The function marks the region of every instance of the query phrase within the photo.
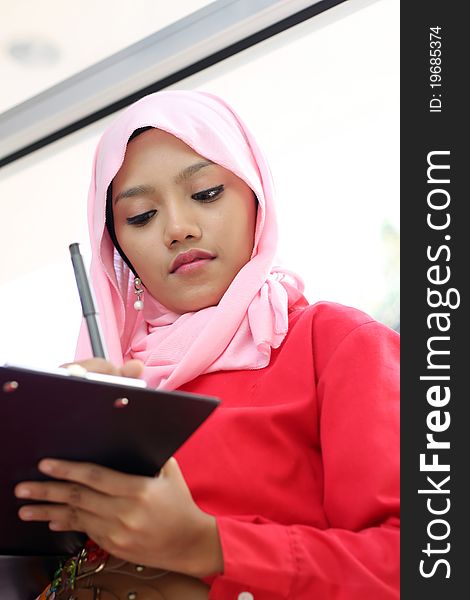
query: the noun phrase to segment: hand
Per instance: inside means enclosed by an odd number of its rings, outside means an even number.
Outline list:
[[[193,500],[176,460],[171,457],[155,478],[130,475],[92,464],[49,459],[42,460],[39,464],[39,471],[59,481],[37,482],[24,482],[17,485],[15,491],[16,497],[47,501],[52,504],[21,506],[19,513],[21,520],[48,521],[51,529],[57,531],[71,530],[84,532],[102,548],[111,554],[126,561],[200,577],[223,571],[223,557],[214,517],[200,510]]]
[[[134,359],[127,361],[129,362],[124,363],[122,367],[118,367],[109,361],[102,358],[93,358],[61,365],[62,368],[66,368],[76,364],[79,365],[88,371],[98,373],[133,378],[139,378],[142,372],[144,365],[141,360]]]

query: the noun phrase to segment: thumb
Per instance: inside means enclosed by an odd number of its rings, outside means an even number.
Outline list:
[[[184,499],[188,502],[194,504],[191,492],[187,484],[183,474],[176,459],[172,456],[163,466],[159,474],[159,479],[161,480],[161,484],[167,486],[172,489],[174,493],[177,493],[180,500]]]
[[[160,470],[160,476],[164,478],[183,478],[182,474],[177,461],[174,457],[170,457]]]

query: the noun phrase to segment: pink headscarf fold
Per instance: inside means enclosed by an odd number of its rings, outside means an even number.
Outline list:
[[[250,131],[231,107],[215,95],[203,92],[174,90],[158,92],[147,96],[127,108],[103,134],[96,151],[89,193],[88,215],[92,250],[91,277],[110,360],[118,365],[131,358],[140,358],[145,364],[143,377],[151,387],[174,389],[204,373],[223,370],[260,369],[268,365],[272,348],[277,348],[282,342],[288,330],[288,312],[295,306],[308,305],[303,293],[303,281],[295,274],[274,265],[277,238],[272,179],[268,164]],[[182,315],[171,312],[145,291],[143,312],[134,311],[134,276],[115,249],[105,226],[106,192],[123,161],[129,137],[137,128],[151,126],[165,131],[179,138],[200,155],[228,169],[242,179],[256,194],[258,206],[254,248],[250,261],[239,271],[217,306]],[[91,349],[86,328],[82,325],[77,348],[76,360],[90,357]]]

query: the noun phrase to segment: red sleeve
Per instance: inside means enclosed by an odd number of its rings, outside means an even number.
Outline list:
[[[389,600],[399,598],[399,335],[375,321],[357,327],[342,339],[324,366],[317,382],[324,475],[324,508],[330,527],[324,530],[302,525],[285,525],[269,522],[260,517],[216,517],[224,556],[224,573],[213,578],[209,599],[214,600],[314,600]]]

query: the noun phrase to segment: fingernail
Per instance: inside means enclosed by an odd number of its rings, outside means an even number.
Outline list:
[[[49,524],[49,528],[52,530],[59,530],[60,528],[60,524],[57,522],[51,521]]]
[[[44,460],[39,463],[38,467],[40,471],[47,473],[51,473],[54,469],[54,465],[52,461],[46,460]]]
[[[31,490],[28,488],[22,487],[20,487],[15,490],[15,495],[20,498],[26,498],[31,496]]]
[[[19,513],[20,518],[25,520],[29,520],[33,517],[33,513],[31,510],[27,509],[22,509]]]

